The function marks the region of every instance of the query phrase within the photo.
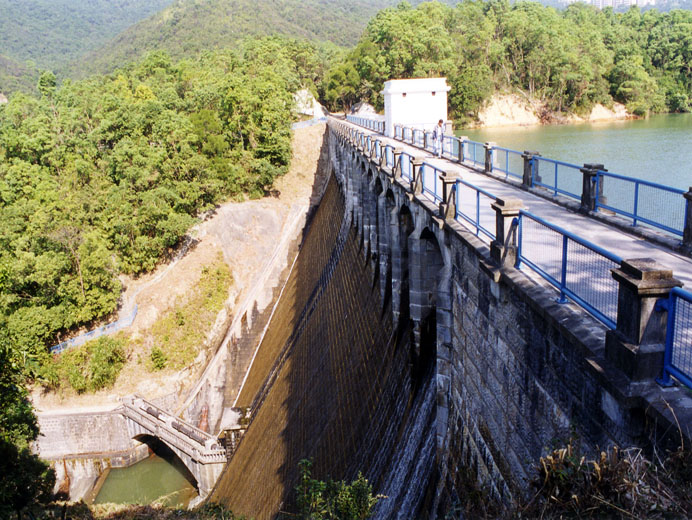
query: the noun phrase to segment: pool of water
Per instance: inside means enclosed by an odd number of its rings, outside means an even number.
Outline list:
[[[642,179],[686,190],[692,185],[692,114],[661,114],[646,119],[582,124],[492,128],[472,130],[468,129],[457,130],[455,134],[468,136],[471,140],[481,142],[493,141],[499,146],[520,151],[528,150],[540,152],[543,156],[579,165],[586,163],[601,163],[611,172],[630,177]]]
[[[111,469],[93,503],[143,504],[142,505],[155,503],[172,507],[186,507],[197,494],[195,487],[191,484],[183,468],[177,467],[183,463],[174,460],[170,461],[158,455],[153,455],[148,458],[127,468],[119,468]]]

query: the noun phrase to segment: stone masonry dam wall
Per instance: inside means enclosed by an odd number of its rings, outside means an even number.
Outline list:
[[[539,459],[552,447],[574,439],[589,451],[614,445],[665,448],[677,447],[682,437],[689,446],[692,398],[679,388],[661,389],[651,376],[641,377],[627,372],[628,363],[608,356],[608,345],[619,337],[576,305],[556,303],[556,291],[546,283],[515,269],[451,216],[453,198],[436,205],[421,194],[420,178],[404,179],[397,168],[388,168],[346,124],[330,119],[330,149],[337,174],[343,176],[347,207],[353,208],[353,223],[364,241],[371,263],[378,268],[381,294],[392,291],[391,313],[395,324],[407,319],[412,331],[413,352],[422,353],[431,347],[420,340],[427,330],[434,338],[436,393],[436,463],[440,476],[436,499],[442,512],[454,500],[469,474],[500,501],[508,505],[527,493]],[[501,215],[503,201],[497,201],[497,236],[507,223]],[[628,292],[620,291],[619,314],[629,307]],[[659,314],[651,317],[650,325],[666,318]],[[645,271],[642,286],[649,288]]]
[[[373,282],[374,274],[362,251],[362,244],[350,222],[336,177],[332,177],[321,203],[306,234],[299,255],[280,298],[274,316],[239,397],[238,406],[252,408],[250,425],[210,498],[227,504],[234,512],[259,519],[272,518],[291,501],[300,459],[313,458],[313,475],[319,478],[354,479],[360,470],[379,489],[386,489],[392,507],[403,512],[401,518],[415,518],[434,479],[434,449],[433,360],[429,359],[427,372],[412,375],[406,331],[396,331]]]
[[[249,425],[210,498],[228,505],[235,512],[259,519],[272,518],[292,504],[300,459],[312,458],[314,478],[354,479],[361,470],[379,493],[388,496],[380,501],[374,518],[429,518],[444,513],[454,504],[469,475],[500,501],[508,505],[527,492],[537,461],[551,446],[575,438],[587,450],[615,445],[664,446],[679,435],[664,400],[679,397],[648,383],[633,383],[605,358],[606,329],[576,306],[556,304],[554,289],[494,260],[488,246],[420,195],[391,170],[370,159],[357,147],[344,124],[330,119],[328,135],[330,182],[302,243],[300,251],[236,404],[251,410]]]

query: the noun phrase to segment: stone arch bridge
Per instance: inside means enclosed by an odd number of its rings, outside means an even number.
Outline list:
[[[127,431],[130,438],[139,440],[146,436],[154,437],[165,443],[181,460],[196,480],[199,494],[199,500],[205,499],[213,487],[227,460],[225,447],[221,446],[217,438],[178,418],[140,397],[134,396],[123,399],[121,413],[126,420]]]

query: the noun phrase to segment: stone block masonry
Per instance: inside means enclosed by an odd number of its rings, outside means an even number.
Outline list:
[[[356,128],[330,119],[330,149],[336,173],[344,176],[346,206],[353,209],[355,226],[381,267],[393,266],[380,284],[382,294],[392,293],[392,320],[411,320],[416,352],[425,355],[425,331],[433,330],[437,385],[436,413],[437,460],[441,477],[436,510],[461,490],[469,474],[507,506],[528,493],[540,457],[573,439],[590,451],[614,445],[664,449],[674,447],[682,437],[689,446],[692,399],[679,389],[664,390],[655,383],[661,333],[649,330],[665,321],[659,316],[650,317],[654,305],[634,291],[624,292],[621,285],[619,307],[642,331],[648,322],[646,333],[634,334],[627,327],[625,317],[618,316],[617,330],[610,330],[577,305],[557,303],[555,289],[542,280],[531,277],[513,267],[511,242],[506,241],[514,210],[521,207],[521,200],[496,201],[496,240],[490,247],[454,219],[454,212],[444,204],[434,204],[398,174],[398,167],[371,160],[355,145],[362,141]],[[647,280],[662,269],[646,260],[624,261],[620,269],[627,273],[634,270]],[[655,295],[658,299],[679,283],[661,270]]]

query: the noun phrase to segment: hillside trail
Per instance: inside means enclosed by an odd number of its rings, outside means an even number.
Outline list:
[[[221,256],[230,269],[233,279],[223,314],[232,316],[239,312],[238,308],[248,297],[257,298],[260,307],[270,302],[261,300],[263,292],[256,287],[261,275],[267,271],[269,262],[275,262],[278,255],[287,255],[281,246],[286,243],[286,234],[301,230],[312,200],[315,175],[321,152],[325,124],[295,130],[292,143],[293,159],[288,173],[276,180],[270,195],[258,200],[225,203],[202,216],[202,221],[192,228],[169,262],[160,265],[155,271],[137,278],[121,277],[123,288],[118,318],[129,316],[136,303],[139,312],[131,326],[122,331],[146,350],[153,342],[150,331],[156,320],[183,300],[198,281],[203,268],[216,262]],[[128,359],[114,386],[94,393],[80,395],[70,390],[48,391],[40,387],[32,388],[32,401],[39,412],[65,413],[98,409],[103,410],[118,406],[120,397],[137,393],[152,399],[183,392],[193,384],[200,371],[199,366],[176,372],[167,371],[151,372],[141,360],[145,352],[131,351],[127,353]],[[195,364],[204,363],[211,353],[202,351]],[[224,322],[221,315],[216,324]],[[288,258],[278,259],[286,263]]]

